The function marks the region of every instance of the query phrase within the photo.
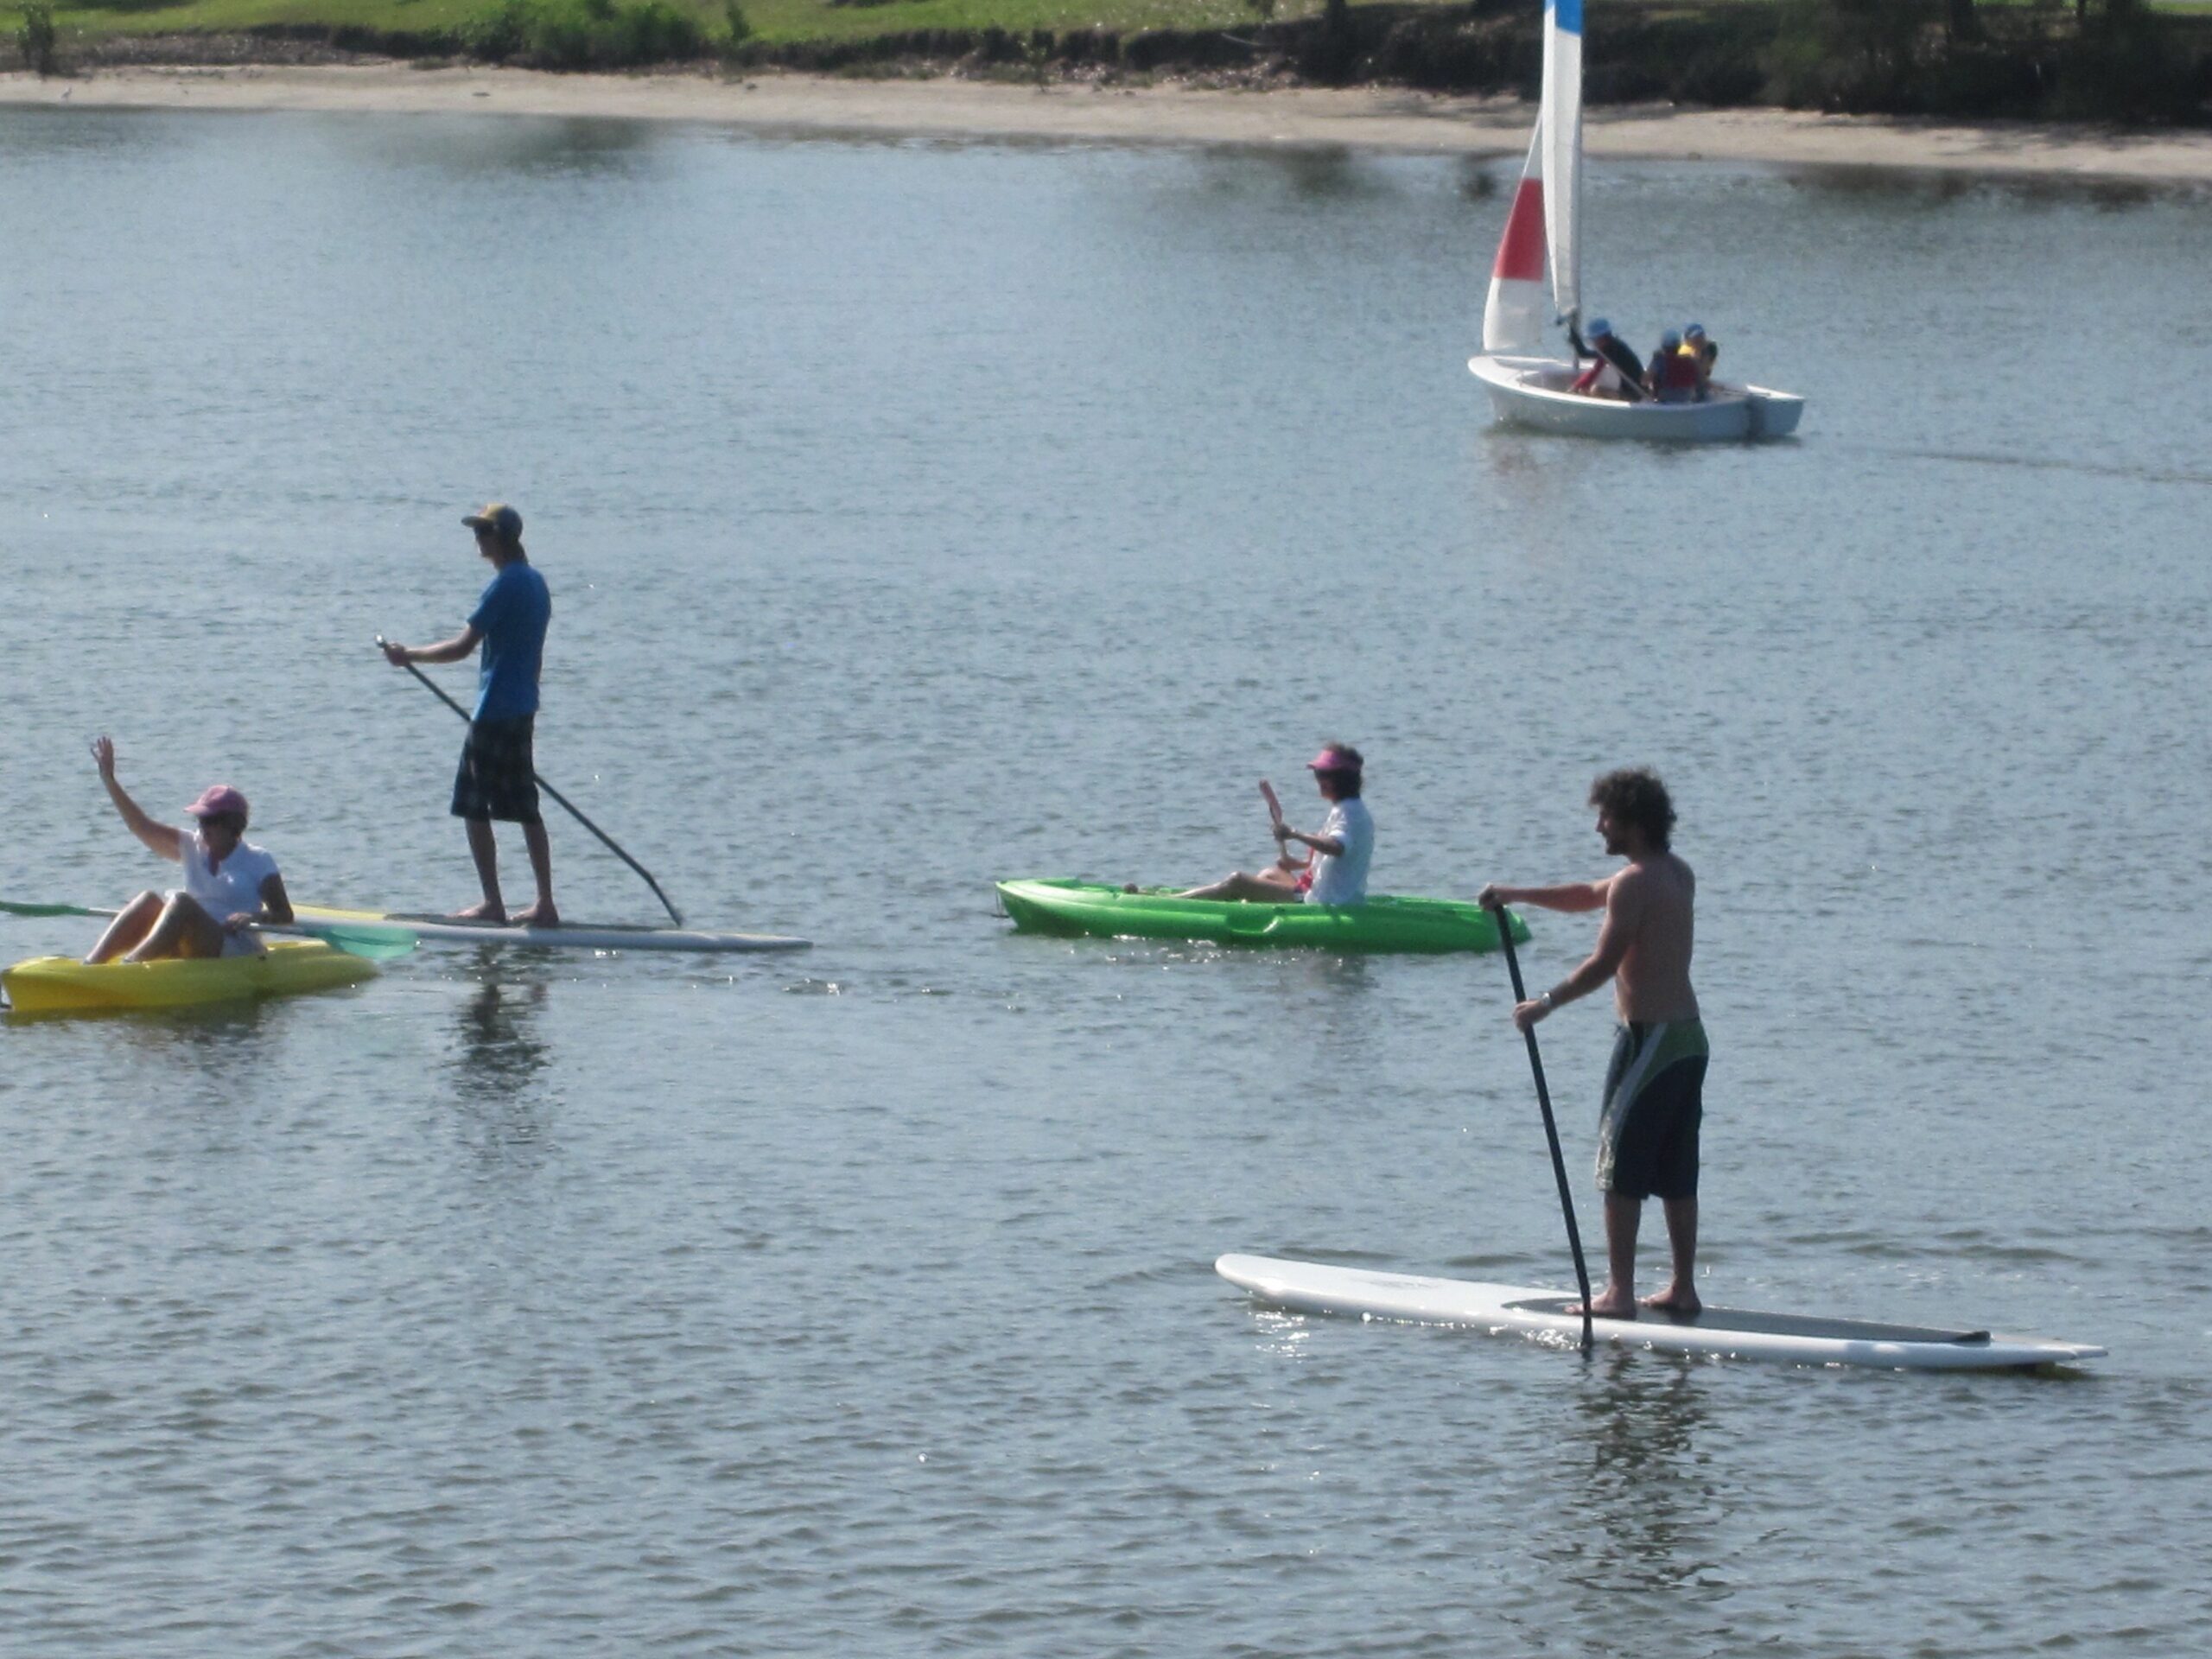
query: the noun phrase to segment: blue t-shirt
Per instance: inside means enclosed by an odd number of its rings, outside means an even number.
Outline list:
[[[538,683],[543,641],[551,611],[550,591],[543,576],[527,561],[518,560],[499,570],[484,590],[467,625],[481,632],[480,693],[474,713],[477,720],[509,720],[536,713],[539,702]]]

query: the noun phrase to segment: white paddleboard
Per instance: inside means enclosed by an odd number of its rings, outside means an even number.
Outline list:
[[[1647,1312],[1635,1320],[1599,1318],[1592,1321],[1594,1339],[1652,1351],[1810,1364],[1926,1370],[1977,1370],[2043,1366],[2101,1357],[2105,1348],[2050,1339],[1708,1307],[1688,1320]],[[1373,1271],[1232,1253],[1217,1260],[1217,1273],[1265,1301],[1297,1311],[1477,1328],[1579,1347],[1583,1325],[1575,1295],[1550,1290]]]
[[[398,944],[411,940],[518,948],[721,952],[771,951],[807,948],[811,941],[798,938],[623,925],[580,924],[543,929],[470,920],[448,916],[357,911],[312,906],[295,906],[299,931],[312,933],[321,927],[357,940],[385,937]]]

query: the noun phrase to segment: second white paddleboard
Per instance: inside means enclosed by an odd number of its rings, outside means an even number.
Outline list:
[[[1592,1329],[1596,1340],[1655,1351],[1808,1364],[1932,1370],[1980,1370],[2041,1366],[2103,1357],[2104,1348],[2044,1338],[1708,1307],[1688,1320],[1649,1312],[1637,1319],[1595,1319]],[[1324,1264],[1231,1254],[1217,1260],[1217,1272],[1268,1303],[1299,1311],[1471,1327],[1579,1345],[1583,1328],[1576,1296],[1549,1290],[1351,1268]]]
[[[551,928],[535,928],[433,915],[371,912],[298,905],[295,914],[302,931],[312,931],[321,924],[354,939],[388,936],[395,941],[413,940],[544,950],[609,950],[710,952],[719,953],[784,950],[808,948],[811,941],[791,937],[620,925],[564,925]]]

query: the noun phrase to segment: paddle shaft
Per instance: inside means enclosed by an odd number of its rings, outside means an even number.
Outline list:
[[[1582,1302],[1583,1323],[1582,1347],[1586,1353],[1593,1344],[1591,1288],[1574,1207],[1534,1027],[1523,1031]],[[1502,906],[1494,912],[1516,1006],[1527,998],[1510,928],[1510,916]]]
[[[642,878],[678,925],[683,925],[684,918],[649,871],[556,789],[533,770],[533,780],[604,845]],[[470,718],[467,710],[412,663],[402,664],[411,675],[467,722]],[[380,634],[375,639],[380,648],[387,643]]]

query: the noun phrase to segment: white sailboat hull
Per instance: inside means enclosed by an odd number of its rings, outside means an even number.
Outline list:
[[[1487,389],[1499,422],[1525,428],[1586,437],[1677,442],[1766,440],[1789,436],[1796,430],[1805,404],[1802,397],[1763,387],[1713,383],[1707,400],[1692,404],[1632,403],[1578,394],[1568,390],[1578,372],[1573,365],[1549,357],[1486,354],[1470,359],[1468,367]]]

